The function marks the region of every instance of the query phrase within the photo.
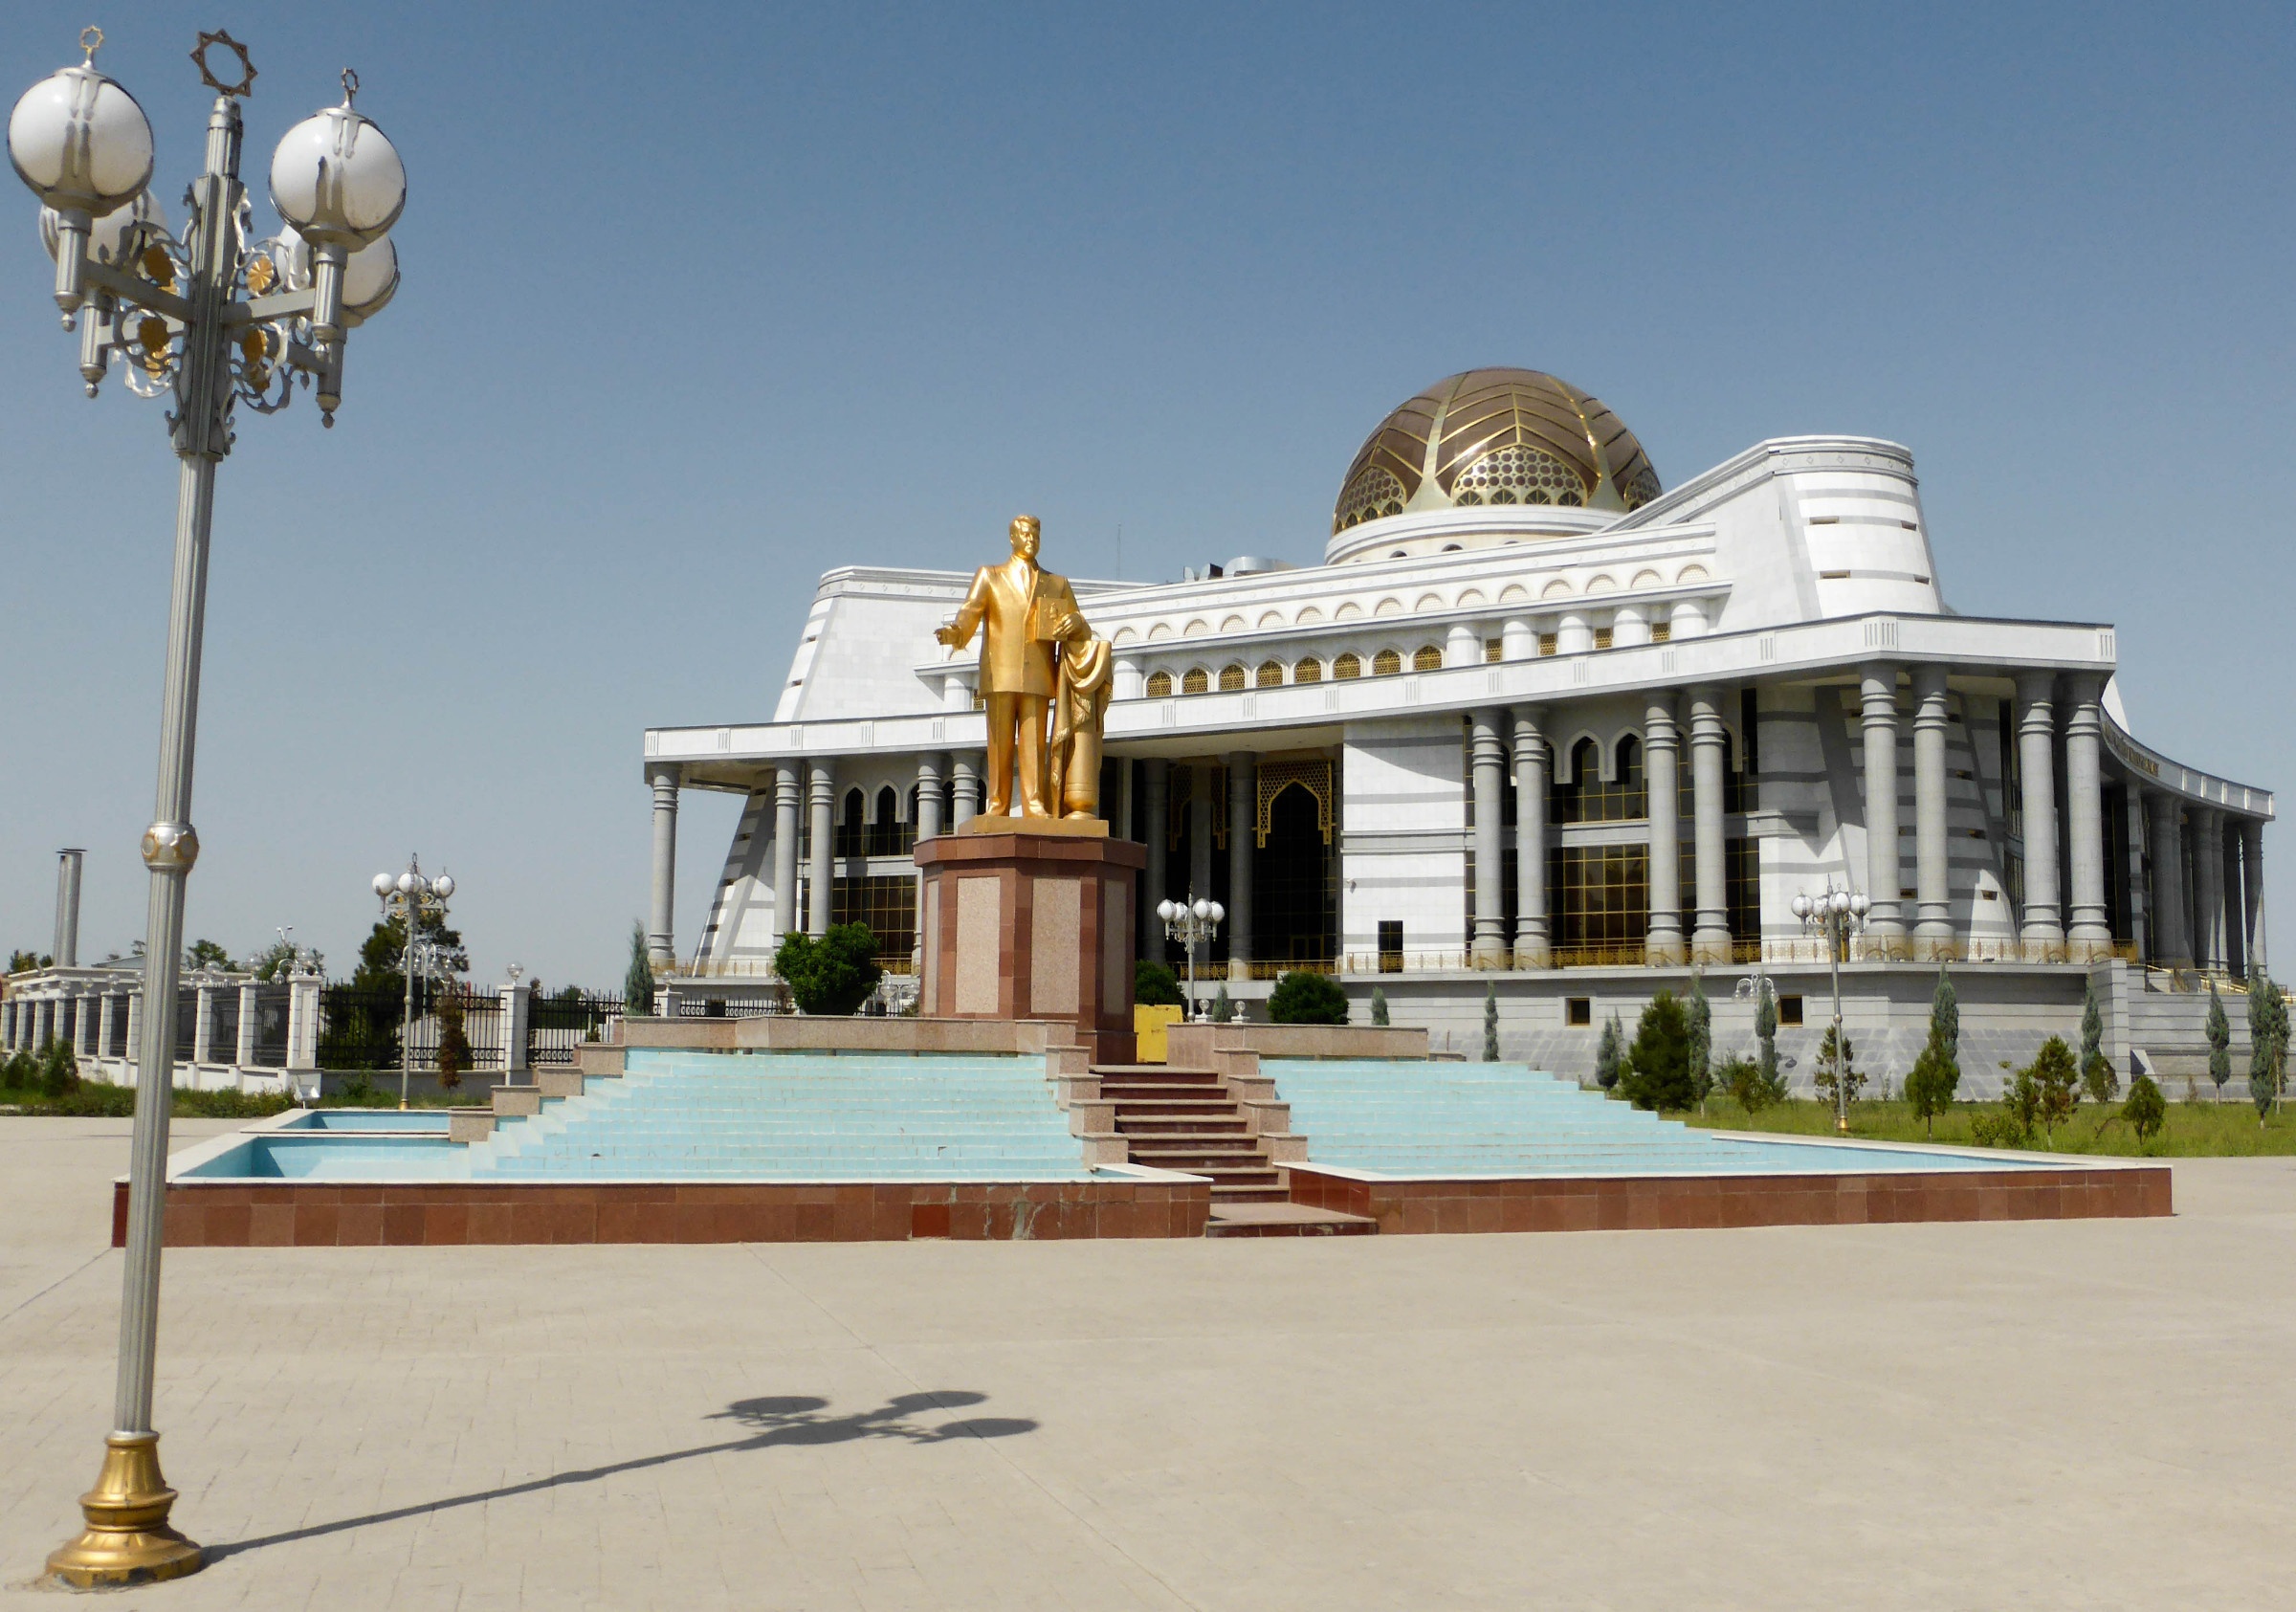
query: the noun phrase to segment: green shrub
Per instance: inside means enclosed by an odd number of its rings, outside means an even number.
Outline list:
[[[2118,1094],[2118,1076],[2102,1051],[2102,1016],[2092,976],[2086,984],[2081,1024],[2080,1084],[2091,1100],[2101,1104],[2113,1100]]]
[[[1634,1042],[1623,1059],[1620,1074],[1621,1089],[1635,1107],[1651,1111],[1683,1110],[1693,1107],[1697,1099],[1689,1069],[1689,1019],[1683,1003],[1669,991],[1661,989],[1641,1014]]]
[[[1499,1061],[1498,1011],[1495,996],[1495,982],[1487,983],[1487,992],[1483,1017],[1484,1037],[1483,1061],[1492,1063]]]
[[[1323,974],[1304,970],[1286,973],[1279,978],[1267,1005],[1270,1023],[1338,1026],[1348,1024],[1349,1010],[1344,991],[1333,980]],[[1375,995],[1375,1015],[1383,1011],[1383,999]]]
[[[1372,1024],[1376,1027],[1388,1027],[1390,1022],[1388,1006],[1382,988],[1375,986],[1371,998]]]
[[[1186,1005],[1175,971],[1163,962],[1142,959],[1136,961],[1135,976],[1135,1001],[1137,1005]]]
[[[792,931],[784,937],[774,964],[801,1010],[810,1016],[851,1016],[873,991],[882,974],[875,961],[876,939],[866,924],[851,923],[833,926],[819,939]]]
[[[53,1101],[67,1096],[80,1086],[76,1055],[66,1042],[51,1039],[43,1049],[39,1071],[39,1089],[42,1096]]]
[[[1816,1091],[1829,1105],[1836,1105],[1837,1113],[1845,1112],[1849,1104],[1857,1100],[1867,1078],[1856,1069],[1854,1045],[1845,1033],[1830,1024],[1821,1039],[1813,1078]]]
[[[2033,1064],[2023,1073],[2031,1078],[2037,1090],[2037,1114],[2047,1144],[2053,1148],[2053,1128],[2071,1119],[2078,1104],[2080,1075],[2071,1049],[2061,1037],[2050,1036],[2043,1043]]]
[[[1236,1006],[1229,995],[1225,983],[1222,983],[1218,987],[1216,996],[1209,1012],[1210,1023],[1225,1024],[1233,1022],[1236,1016]]]
[[[1605,1093],[1612,1092],[1620,1083],[1623,1035],[1620,1022],[1615,1013],[1605,1022],[1598,1043],[1595,1072],[1597,1084]]]
[[[1960,1076],[1957,1063],[1933,1034],[1904,1082],[1904,1096],[1925,1127],[1925,1135],[1933,1136],[1933,1118],[1951,1108]]]
[[[2122,1108],[2122,1116],[2142,1143],[2160,1133],[2165,1123],[2166,1103],[2158,1088],[2150,1075],[2139,1073],[2131,1084],[2128,1098]]]
[[[1715,1077],[1719,1086],[1752,1116],[1765,1108],[1785,1101],[1787,1094],[1785,1083],[1774,1068],[1766,1072],[1759,1062],[1738,1055],[1723,1065]]]
[[[651,1017],[654,1010],[654,981],[643,920],[633,920],[630,954],[625,979],[625,1012],[631,1017]]]

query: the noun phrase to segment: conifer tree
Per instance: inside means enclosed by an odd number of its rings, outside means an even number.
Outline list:
[[[1372,1024],[1377,1027],[1386,1027],[1389,1024],[1388,1008],[1382,988],[1375,986],[1371,999]]]
[[[1759,1048],[1757,1067],[1766,1088],[1776,1092],[1780,1086],[1776,1041],[1777,1026],[1777,1009],[1775,989],[1767,975],[1759,976],[1756,1004],[1755,1028]]]
[[[2280,1095],[2286,1047],[2286,1009],[2280,988],[2261,970],[2251,970],[2248,994],[2248,1020],[2252,1045],[2249,1075],[2250,1093],[2262,1124]]]
[[[1209,1015],[1211,1023],[1225,1024],[1234,1021],[1236,1009],[1225,983],[1222,983],[1219,986]]]
[[[1483,1017],[1484,1041],[1483,1048],[1483,1061],[1493,1064],[1499,1060],[1498,1009],[1495,997],[1495,982],[1488,983]]]
[[[625,1012],[631,1017],[651,1017],[654,1007],[654,984],[652,967],[648,952],[646,931],[642,920],[633,920],[630,954],[625,981]]]
[[[2204,1031],[2210,1049],[2208,1066],[2210,1077],[2217,1088],[2219,1101],[2232,1071],[2229,1048],[2230,1027],[2214,979],[2210,983],[2210,1005]]]
[[[1596,1077],[1599,1088],[1608,1093],[1618,1085],[1623,1037],[1622,1026],[1615,1012],[1605,1023],[1600,1037],[1596,1056]]]
[[[2118,1096],[2119,1081],[2102,1049],[2103,1026],[2093,974],[2086,983],[2081,1025],[2081,1050],[2079,1063],[2081,1085],[2091,1100],[2103,1104]]]
[[[1687,1011],[1689,1024],[1688,1072],[1692,1093],[1702,1109],[1714,1084],[1711,1060],[1711,1009],[1703,988],[1703,972],[1694,972]]]
[[[1904,1095],[1925,1126],[1925,1135],[1933,1137],[1933,1117],[1950,1109],[1958,1085],[1957,1043],[1958,1021],[1957,999],[1945,968],[1941,966],[1933,1000],[1927,1043],[1914,1067],[1904,1082]]]

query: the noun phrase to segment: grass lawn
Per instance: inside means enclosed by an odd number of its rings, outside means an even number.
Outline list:
[[[134,1088],[83,1080],[75,1091],[55,1099],[45,1096],[38,1087],[12,1087],[0,1082],[0,1108],[29,1115],[93,1117],[128,1117],[134,1113]],[[283,1095],[180,1089],[175,1092],[172,1116],[182,1118],[258,1118],[279,1114],[294,1105]],[[376,1083],[364,1094],[333,1091],[317,1105],[328,1108],[398,1108],[394,1073],[389,1091]],[[418,1094],[409,1100],[414,1108],[446,1108],[477,1100],[469,1093],[454,1095]]]
[[[2155,1157],[2296,1156],[2296,1112],[2282,1112],[2261,1124],[2248,1101],[2194,1103],[2171,1097],[2162,1132],[2141,1146],[2115,1104],[2101,1106],[2084,1101],[2072,1120],[2047,1138],[2037,1131],[2029,1146],[2035,1151]],[[1854,1102],[1849,1116],[1851,1137],[1873,1140],[1975,1146],[1970,1124],[1974,1113],[2001,1113],[1998,1103],[1959,1103],[1934,1121],[1933,1137],[1904,1101]],[[1832,1107],[1805,1098],[1791,1100],[1751,1115],[1733,1100],[1716,1093],[1704,1112],[1681,1115],[1689,1125],[1714,1129],[1800,1135],[1833,1135]]]

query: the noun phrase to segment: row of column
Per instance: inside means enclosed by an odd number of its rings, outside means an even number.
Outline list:
[[[143,997],[141,991],[69,991],[65,995],[16,996],[0,1003],[0,1052],[36,1051],[52,1039],[67,1039],[75,1054],[87,1059],[109,1058],[116,1039],[124,1046],[123,1059],[133,1062],[139,1055]],[[194,1002],[193,1043],[189,1063],[254,1067],[259,988],[254,983],[216,985],[185,983]],[[319,1030],[320,979],[314,975],[290,980],[287,1067],[306,1070],[314,1065]],[[216,996],[226,988],[238,991],[236,1036],[229,1060],[217,1055],[214,1040]],[[514,1022],[520,1027],[515,1046],[523,1048],[523,1001],[531,983],[503,987],[506,1000],[516,992],[521,1004]],[[121,1035],[113,1034],[124,1015]]]
[[[67,1040],[75,1052],[83,1057],[108,1056],[116,1021],[116,1003],[126,1002],[126,1042],[132,1057],[140,1019],[141,996],[135,993],[74,992],[62,996],[16,997],[0,1005],[0,1052],[36,1051],[54,1038]]]
[[[2152,874],[2152,903],[2145,915],[2149,954],[2160,964],[2244,972],[2267,967],[2263,891],[2263,821],[2195,803],[2168,790],[2147,789],[2131,779],[2128,786],[2130,838],[2143,837],[2135,854],[2150,861]],[[2187,889],[2187,856],[2191,862],[2191,889]]]
[[[1234,750],[1217,759],[1226,771],[1227,792],[1225,803],[1215,799],[1213,785],[1217,763],[1209,759],[1178,763],[1190,770],[1188,840],[1191,853],[1185,894],[1207,897],[1213,888],[1214,813],[1225,813],[1229,879],[1224,930],[1229,949],[1228,978],[1239,981],[1249,978],[1254,931],[1252,897],[1253,853],[1257,839],[1257,753]],[[1169,886],[1168,850],[1172,761],[1151,757],[1143,762],[1145,791],[1139,814],[1139,833],[1148,851],[1139,914],[1138,957],[1163,957],[1162,922],[1154,910]]]
[[[1687,692],[1681,717],[1671,697],[1653,695],[1644,713],[1643,743],[1647,792],[1649,919],[1645,955],[1652,963],[1728,962],[1731,953],[1725,849],[1725,795],[1728,749],[1726,690],[1702,685]],[[1542,968],[1552,965],[1546,848],[1553,755],[1545,706],[1479,709],[1470,715],[1471,785],[1474,805],[1475,921],[1469,959],[1477,968]],[[1687,933],[1680,896],[1680,754],[1687,729],[1692,801],[1693,907]],[[1512,938],[1506,930],[1504,892],[1504,791],[1511,739],[1516,800],[1516,920]]]

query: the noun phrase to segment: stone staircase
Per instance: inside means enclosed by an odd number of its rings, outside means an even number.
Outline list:
[[[1255,1054],[1219,1055],[1222,1069],[1171,1065],[1092,1065],[1081,1079],[1062,1079],[1078,1134],[1097,1139],[1104,1159],[1209,1178],[1211,1202],[1207,1237],[1371,1234],[1378,1226],[1369,1219],[1291,1203],[1283,1166],[1305,1159],[1305,1139],[1290,1132],[1288,1107],[1275,1098],[1272,1081],[1259,1076]]]

